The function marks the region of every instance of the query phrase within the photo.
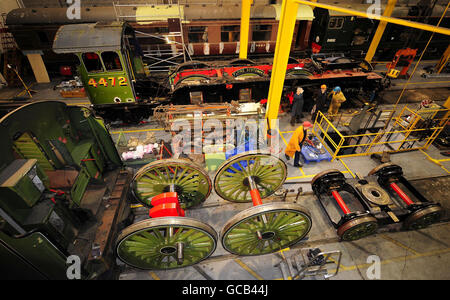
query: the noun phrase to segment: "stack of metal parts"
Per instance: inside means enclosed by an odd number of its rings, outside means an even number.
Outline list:
[[[279,254],[282,259],[277,265],[280,269],[284,280],[299,280],[308,277],[313,277],[318,280],[321,276],[324,279],[328,279],[337,275],[339,271],[342,254],[339,250],[323,252],[318,248],[305,248],[296,253],[289,256],[282,251]],[[334,270],[330,270],[327,268],[330,264],[335,266]]]

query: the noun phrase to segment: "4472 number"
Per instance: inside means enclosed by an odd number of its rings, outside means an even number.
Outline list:
[[[127,86],[127,78],[125,77],[107,77],[106,79],[104,78],[100,78],[97,82],[94,78],[90,78],[88,82],[88,85],[96,88],[99,86],[108,87],[108,86],[112,87],[119,86]]]

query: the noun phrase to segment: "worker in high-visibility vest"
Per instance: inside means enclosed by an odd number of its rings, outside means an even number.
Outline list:
[[[306,121],[304,123],[295,130],[285,150],[285,156],[288,161],[292,157],[294,157],[294,167],[302,167],[302,164],[300,163],[301,149],[302,146],[307,137],[307,131],[308,129],[313,127],[313,126],[310,122]]]
[[[332,90],[334,91],[330,92],[328,96],[331,97],[331,103],[328,112],[330,121],[332,121],[334,116],[338,114],[339,109],[342,103],[346,101],[346,99],[344,95],[339,86],[337,86]]]

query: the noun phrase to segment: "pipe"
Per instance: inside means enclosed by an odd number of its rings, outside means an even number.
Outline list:
[[[414,203],[403,191],[396,183],[391,183],[390,186],[398,195],[408,206],[414,204]]]
[[[347,205],[345,203],[340,195],[337,191],[332,191],[332,194],[338,204],[344,213],[345,214],[350,214],[351,212]]]
[[[253,205],[254,206],[262,205],[262,202],[260,194],[255,182],[251,176],[249,176],[247,177],[250,190],[250,194],[252,199]]]

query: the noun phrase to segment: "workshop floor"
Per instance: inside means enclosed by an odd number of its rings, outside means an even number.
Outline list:
[[[379,164],[368,156],[339,159],[331,162],[326,161],[306,164],[301,168],[294,168],[292,159],[287,162],[288,176],[284,187],[292,192],[286,197],[285,202],[295,201],[298,188],[304,189],[302,195],[297,199],[298,203],[309,209],[313,222],[312,229],[306,238],[283,253],[287,260],[294,264],[295,256],[301,258],[301,249],[318,248],[323,251],[341,251],[342,257],[338,274],[330,279],[372,279],[378,274],[374,271],[373,262],[378,258],[380,263],[379,279],[450,279],[450,223],[440,223],[425,229],[414,231],[398,231],[390,232],[386,229],[382,229],[375,235],[352,242],[340,242],[333,227],[312,192],[310,181],[319,172],[330,169],[339,169],[350,179],[357,175],[367,176],[368,172]],[[143,271],[125,267],[118,278],[123,280],[140,279],[207,279],[222,280],[233,279],[252,280],[261,279],[272,280],[283,279],[280,263],[286,264],[280,253],[251,257],[239,257],[226,252],[218,241],[217,249],[211,257],[196,266],[180,269],[164,271]],[[449,217],[450,205],[449,178],[450,162],[443,162],[441,167],[430,161],[429,157],[436,159],[445,159],[433,145],[426,152],[416,151],[391,155],[391,162],[401,165],[408,180],[413,180],[434,178],[432,190],[422,184],[417,188],[429,198],[441,204],[446,210]],[[219,233],[226,222],[237,213],[251,206],[249,203],[239,204],[228,202],[220,198],[213,192],[201,206],[187,211],[187,216],[198,219],[209,224]],[[288,122],[289,116],[283,116],[280,123],[281,135],[280,144],[283,148],[291,136],[294,128]],[[154,124],[147,128],[159,138],[166,139],[168,135]],[[123,135],[145,136],[144,128],[122,130]],[[136,209],[136,221],[147,218],[147,208]],[[328,265],[328,272],[333,273],[336,269],[336,264]],[[273,197],[265,202],[280,201],[281,198]],[[120,132],[116,130],[112,132],[115,140]],[[323,279],[322,275],[305,279]],[[214,178],[214,172],[210,172],[210,177]]]

